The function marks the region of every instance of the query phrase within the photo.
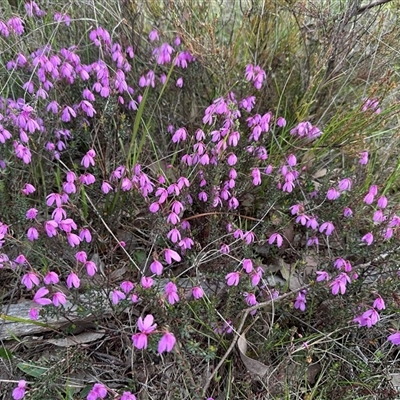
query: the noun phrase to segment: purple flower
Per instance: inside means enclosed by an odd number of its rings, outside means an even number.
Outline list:
[[[334,230],[335,228],[332,222],[329,221],[324,223],[320,226],[319,231],[321,233],[325,232],[326,236],[330,236]]]
[[[237,286],[239,283],[240,278],[240,274],[237,272],[230,272],[232,273],[228,273],[225,278],[228,286]]]
[[[202,288],[198,286],[192,288],[192,294],[193,296],[196,300],[202,298],[204,294],[204,292]]]
[[[373,304],[373,307],[378,310],[382,310],[385,309],[385,303],[382,297],[380,296],[378,296],[375,300]]]
[[[312,237],[310,237],[307,241],[307,246],[309,246],[309,247],[314,245],[318,246],[319,245],[319,241],[318,237],[314,236]]]
[[[388,202],[386,197],[385,196],[381,196],[378,200],[377,203],[378,207],[383,209],[386,208]]]
[[[171,352],[176,342],[175,336],[171,333],[167,331],[164,334],[160,340],[158,344],[158,351],[160,354],[164,352]]]
[[[243,263],[243,268],[248,274],[252,272],[253,268],[253,264],[251,259],[245,259],[241,262]]]
[[[18,35],[22,35],[23,31],[24,33],[24,28],[23,21],[18,17],[11,17],[7,22],[7,26],[9,30],[10,33],[14,33],[13,32]]]
[[[35,286],[39,285],[39,281],[40,283],[38,276],[33,272],[29,272],[22,277],[21,282],[21,283],[25,285],[28,290],[30,290]]]
[[[261,177],[260,170],[258,168],[254,168],[252,171],[253,185],[255,185],[256,186],[261,184]]]
[[[397,332],[393,334],[388,337],[387,339],[392,342],[392,344],[396,345],[400,345],[400,332]]]
[[[245,301],[249,306],[253,306],[258,304],[256,297],[254,293],[248,293],[246,292],[244,293]]]
[[[167,235],[168,239],[169,239],[174,243],[176,243],[180,241],[181,239],[181,234],[177,228],[174,228],[168,232]]]
[[[380,209],[379,209],[374,212],[373,219],[374,222],[379,223],[383,222],[386,218],[384,215],[382,210]]]
[[[125,281],[120,284],[121,289],[126,293],[128,293],[134,288],[134,284],[132,282],[128,281]]]
[[[57,284],[59,281],[59,277],[57,273],[52,271],[49,271],[45,276],[43,280],[46,285],[53,284]]]
[[[168,264],[172,264],[173,261],[172,260],[179,262],[181,261],[181,258],[178,253],[173,250],[169,249],[165,249],[164,252],[164,257],[166,261]]]
[[[149,34],[149,39],[151,42],[159,40],[159,35],[157,31],[158,30],[152,30]]]
[[[182,77],[178,78],[178,79],[176,83],[176,86],[180,88],[184,87],[183,86],[183,78]]]
[[[79,238],[80,236],[81,241],[86,241],[86,243],[90,243],[92,239],[92,237],[89,229],[87,228],[82,228],[79,233]]]
[[[35,308],[31,308],[29,312],[29,315],[30,319],[35,320],[37,320],[39,316],[39,311]]]
[[[290,154],[287,159],[287,162],[290,167],[294,167],[297,163],[297,160],[295,155],[291,154]]]
[[[99,398],[103,399],[104,398],[107,396],[107,390],[105,386],[99,383],[96,383],[91,390],[87,396],[86,400],[96,400]]]
[[[44,287],[43,287],[39,289],[38,290],[34,296],[33,301],[40,305],[47,305],[52,303],[53,302],[49,299],[48,298],[44,298],[49,292],[49,290]]]
[[[97,271],[97,267],[95,263],[92,261],[86,261],[84,265],[86,269],[88,275],[90,276],[94,276]]]
[[[23,194],[28,195],[34,193],[36,190],[34,186],[28,183],[26,183],[24,189],[22,189]]]
[[[138,328],[140,332],[132,336],[133,345],[138,349],[145,349],[147,346],[147,335],[151,334],[156,328],[158,324],[153,324],[154,320],[154,317],[150,314],[148,314],[143,321],[142,317],[139,317],[137,324]]]
[[[36,228],[34,227],[30,227],[27,232],[27,236],[28,240],[33,241],[37,240],[39,238],[39,234]]]
[[[282,128],[283,127],[287,126],[286,125],[286,120],[282,117],[278,117],[277,121],[276,122],[277,126]]]
[[[339,182],[338,187],[340,191],[347,191],[351,190],[352,184],[352,180],[349,178],[345,178]]]
[[[305,311],[306,307],[306,295],[307,291],[305,290],[303,290],[299,292],[297,296],[294,304],[294,308],[299,309],[302,311]]]
[[[343,212],[344,217],[351,217],[353,215],[353,211],[348,207],[346,207]]]
[[[313,229],[313,230],[317,230],[319,225],[315,217],[310,217],[306,224],[307,227]]]
[[[122,292],[116,289],[111,292],[111,299],[113,304],[116,305],[122,300],[126,298],[126,295]]]
[[[275,241],[276,243],[278,248],[282,246],[283,242],[283,240],[282,236],[278,233],[273,233],[270,237],[268,241],[268,242],[271,246]]]
[[[172,305],[176,302],[180,301],[179,300],[179,297],[177,291],[177,286],[172,282],[168,282],[165,287],[165,293],[168,299],[168,302]]]
[[[167,43],[163,43],[159,48],[154,49],[153,54],[157,59],[157,63],[161,65],[170,63],[171,61],[171,55],[174,51],[173,47],[171,46]]]
[[[190,249],[191,249],[194,244],[194,242],[191,238],[187,237],[186,237],[182,239],[178,244],[183,250]]]
[[[71,272],[68,276],[66,282],[68,289],[71,289],[72,287],[79,288],[80,284],[80,280],[78,276],[73,272]]]
[[[66,297],[64,293],[60,292],[55,292],[52,296],[52,301],[54,305],[55,306],[57,307],[66,303]]]
[[[329,281],[330,279],[330,278],[329,274],[325,271],[316,271],[317,276],[318,275],[316,280],[317,282],[324,281],[324,280]]]
[[[94,158],[96,155],[95,151],[92,149],[90,149],[82,159],[81,164],[82,165],[86,168],[87,168],[91,165],[94,166],[95,164]]]
[[[364,202],[368,205],[372,204],[374,200],[374,196],[373,194],[369,192],[364,198]]]
[[[339,290],[342,295],[344,295],[346,291],[346,287],[347,283],[351,283],[350,277],[344,272],[343,271],[329,286],[331,287],[332,293],[333,295],[337,295],[339,292]]]
[[[341,193],[337,190],[334,188],[330,188],[327,193],[327,196],[326,196],[328,200],[335,200],[339,198]]]
[[[358,322],[360,327],[361,326],[366,326],[369,328],[376,324],[380,319],[379,315],[375,309],[371,308],[365,312],[360,316],[353,319],[353,322]]]
[[[123,395],[122,395],[120,400],[137,400],[136,396],[130,392],[124,392]]]
[[[25,380],[21,380],[18,382],[18,386],[13,390],[12,395],[13,399],[16,400],[20,400],[24,398],[26,389],[26,382]]]
[[[143,320],[140,316],[137,322],[138,329],[143,333],[145,334],[149,334],[153,332],[156,329],[157,325],[158,324],[154,324],[154,317],[150,314],[148,314]]]
[[[141,285],[143,289],[147,289],[151,288],[154,282],[152,278],[151,277],[147,277],[143,276],[141,279]]]
[[[70,246],[73,247],[78,246],[80,244],[81,240],[79,236],[73,233],[71,233],[67,232],[67,240]]]
[[[105,181],[103,181],[101,188],[101,189],[104,194],[108,194],[112,189],[113,191],[113,189],[110,183],[109,183]]]
[[[360,153],[360,158],[359,163],[362,165],[366,165],[368,162],[368,157],[369,155],[367,151],[365,151]]]
[[[158,260],[155,260],[151,263],[150,268],[151,272],[157,275],[161,275],[163,270],[163,266]]]
[[[367,246],[370,246],[372,243],[374,239],[373,234],[370,232],[368,233],[362,237],[361,241],[366,242]]]
[[[230,253],[230,249],[229,245],[225,244],[222,244],[220,247],[220,252],[223,254],[228,254]]]
[[[182,141],[185,141],[187,137],[187,133],[186,129],[182,127],[182,128],[177,129],[174,134],[172,138],[172,142],[174,143],[178,143]]]

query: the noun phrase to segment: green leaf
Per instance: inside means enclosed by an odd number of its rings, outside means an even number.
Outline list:
[[[11,351],[4,347],[0,347],[0,357],[6,360],[11,360],[13,356],[12,352]]]
[[[20,370],[28,375],[32,376],[37,378],[44,374],[48,371],[48,368],[47,368],[26,363],[21,363],[17,364],[17,366]]]

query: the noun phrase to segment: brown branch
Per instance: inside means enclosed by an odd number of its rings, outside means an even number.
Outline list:
[[[205,397],[212,380],[213,380],[219,370],[222,366],[229,355],[232,351],[239,338],[242,333],[243,327],[248,316],[251,312],[261,308],[263,308],[271,304],[271,303],[280,301],[310,287],[312,284],[307,284],[293,291],[284,294],[274,299],[269,300],[258,304],[251,307],[247,308],[241,312],[242,316],[238,328],[234,331],[235,335],[229,347],[212,373],[211,373],[206,382],[203,389],[203,396]]]
[[[358,7],[357,12],[357,14],[360,14],[364,12],[365,11],[377,6],[380,6],[387,3],[391,2],[393,0],[379,0],[363,6]]]

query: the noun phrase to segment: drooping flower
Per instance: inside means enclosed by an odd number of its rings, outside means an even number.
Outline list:
[[[196,300],[202,298],[204,294],[204,292],[202,288],[198,286],[192,288],[192,294],[193,296]]]
[[[278,248],[282,246],[283,242],[283,240],[282,236],[278,233],[273,233],[270,237],[268,241],[269,244],[271,245],[276,242]]]
[[[237,272],[230,272],[232,273],[228,273],[225,278],[228,286],[237,286],[239,283],[240,278],[240,274]]]
[[[104,398],[107,396],[107,389],[103,384],[97,383],[96,383],[90,391],[86,399],[89,400],[96,400],[99,398],[103,399]]]
[[[382,310],[385,309],[385,303],[382,297],[380,296],[378,296],[375,300],[373,304],[373,307],[378,310]]]
[[[299,309],[302,311],[305,311],[306,307],[306,297],[307,291],[305,290],[303,290],[299,292],[297,296],[294,304],[294,308]]]
[[[168,282],[165,287],[165,293],[168,299],[168,302],[172,305],[177,302],[179,301],[179,297],[177,287],[173,282]]]
[[[351,283],[351,278],[346,274],[348,273],[342,272],[339,276],[335,278],[333,282],[329,285],[331,287],[332,293],[333,295],[337,295],[339,292],[343,295],[344,295],[346,291],[346,287],[347,283]]]
[[[80,280],[78,276],[73,272],[71,272],[68,276],[66,281],[68,289],[71,289],[72,287],[79,288],[80,284]]]
[[[42,305],[47,305],[52,303],[53,302],[49,299],[44,297],[45,296],[49,293],[49,290],[44,287],[38,289],[33,299],[37,304]]]
[[[393,334],[388,337],[387,339],[392,342],[392,344],[396,345],[400,345],[400,332],[397,332]]]
[[[370,246],[373,242],[374,238],[372,232],[370,232],[368,233],[362,237],[361,241],[366,242],[367,246]]]
[[[172,264],[173,260],[177,261],[177,262],[181,261],[181,258],[179,254],[175,251],[171,249],[165,249],[164,252],[164,257],[166,261],[168,264]]]
[[[81,164],[82,165],[86,168],[87,168],[91,165],[93,166],[95,165],[95,161],[94,158],[96,155],[95,151],[92,149],[90,149],[85,155],[82,159]]]
[[[360,158],[359,163],[362,165],[366,165],[368,162],[368,157],[369,155],[367,151],[365,151],[360,153]]]
[[[316,271],[317,276],[318,275],[316,279],[317,282],[326,280],[327,281],[331,280],[330,279],[330,278],[329,274],[325,271]]]
[[[325,232],[326,236],[330,236],[334,230],[335,228],[332,222],[328,221],[329,222],[323,222],[325,223],[321,224],[319,231],[321,233]]]
[[[175,336],[171,333],[167,331],[164,334],[160,340],[158,344],[158,351],[160,354],[164,352],[171,352],[176,342],[176,340]]]
[[[21,380],[18,382],[18,386],[15,388],[14,389],[12,393],[12,396],[14,400],[20,400],[24,398],[27,384],[25,380]]]
[[[145,349],[147,346],[147,336],[153,332],[156,328],[158,324],[153,324],[154,320],[154,317],[150,314],[148,314],[145,318],[139,317],[137,324],[138,328],[140,332],[132,336],[132,340],[135,347],[140,350],[141,349]]]
[[[243,268],[248,274],[252,272],[253,268],[253,264],[251,259],[245,259],[242,261],[243,267]]]
[[[28,290],[30,290],[35,286],[39,285],[39,279],[37,275],[33,272],[29,272],[22,277],[21,282],[21,283],[25,285]]]
[[[380,319],[380,317],[376,310],[373,308],[371,308],[358,317],[354,318],[352,322],[358,322],[360,327],[361,326],[366,326],[369,328],[376,324]]]

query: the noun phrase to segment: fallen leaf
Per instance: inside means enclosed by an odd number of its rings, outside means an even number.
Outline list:
[[[47,342],[59,347],[63,347],[76,346],[81,344],[88,343],[95,341],[102,338],[106,333],[103,331],[99,331],[95,332],[84,332],[80,334],[73,336],[69,336],[65,338],[57,339],[48,339]]]
[[[324,177],[326,175],[327,171],[327,169],[326,168],[322,168],[312,175],[312,176],[314,179],[318,179]]]
[[[269,367],[262,363],[254,359],[249,357],[246,355],[247,349],[247,341],[244,334],[239,336],[237,344],[240,354],[242,360],[245,366],[250,373],[257,375],[261,377],[265,376],[269,369]]]

